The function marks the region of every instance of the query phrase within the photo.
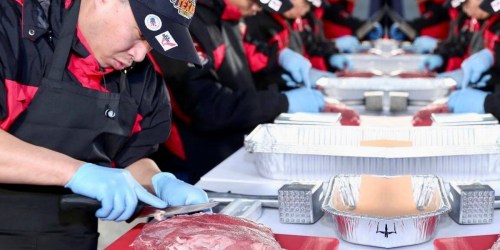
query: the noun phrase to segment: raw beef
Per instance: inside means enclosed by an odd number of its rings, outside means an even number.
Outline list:
[[[200,213],[192,215],[181,215],[163,221],[150,223],[145,225],[142,232],[138,237],[131,245],[135,249],[190,249],[231,250],[250,249],[254,250],[261,249],[269,250],[274,249],[282,249],[279,244],[274,238],[272,231],[263,225],[246,219],[219,214],[211,214]]]
[[[487,250],[500,250],[500,234],[499,237],[497,240],[490,249]]]

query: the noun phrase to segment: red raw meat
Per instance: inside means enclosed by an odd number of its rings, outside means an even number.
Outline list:
[[[246,219],[219,214],[213,214],[199,213],[192,215],[180,215],[163,221],[150,223],[145,225],[142,232],[131,245],[135,249],[204,249],[231,250],[250,249],[254,250],[261,249],[269,250],[274,249],[282,249],[279,244],[275,239],[271,230],[263,225]]]

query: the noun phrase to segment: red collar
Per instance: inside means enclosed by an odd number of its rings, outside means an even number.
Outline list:
[[[225,7],[223,10],[221,17],[222,20],[229,21],[239,21],[242,17],[241,11],[236,7],[232,5],[226,0],[224,0],[225,6]]]

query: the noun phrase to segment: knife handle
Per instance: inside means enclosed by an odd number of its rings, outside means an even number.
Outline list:
[[[101,202],[95,199],[80,195],[76,194],[68,194],[61,197],[59,206],[62,211],[69,211],[77,209],[84,210],[90,212],[96,212],[101,206]],[[145,204],[139,201],[139,202],[131,218],[135,218],[136,215],[144,208]]]

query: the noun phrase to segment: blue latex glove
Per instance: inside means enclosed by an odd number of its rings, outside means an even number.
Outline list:
[[[317,113],[323,110],[325,102],[322,93],[317,90],[305,88],[299,88],[284,92],[288,99],[289,106],[288,113],[305,112],[313,113]]]
[[[345,55],[341,54],[335,54],[331,56],[330,55],[329,61],[330,65],[340,70],[349,70],[353,68],[353,64],[351,60],[348,59]]]
[[[152,181],[155,193],[164,201],[170,206],[189,205],[204,203],[208,202],[208,198],[206,193],[201,189],[193,186],[189,184],[177,179],[173,174],[165,172],[157,174],[153,176]]]
[[[373,29],[367,34],[367,38],[370,40],[375,40],[379,39],[383,37],[383,28],[381,24],[377,22],[376,24],[375,22]]]
[[[338,49],[342,52],[347,53],[352,53],[357,51],[360,47],[360,43],[358,39],[356,37],[348,35],[346,35],[335,39],[335,44]]]
[[[472,55],[462,62],[461,67],[464,72],[464,76],[461,84],[463,89],[470,83],[475,83],[479,80],[481,75],[490,68],[493,64],[494,58],[492,52],[488,49],[484,49]]]
[[[294,81],[290,75],[286,74],[282,74],[281,77],[286,83],[286,86],[294,88],[297,87],[301,87],[301,84]],[[310,86],[313,87],[314,87],[314,86]],[[314,83],[312,84],[314,85]]]
[[[427,70],[431,71],[436,69],[442,66],[443,64],[443,60],[441,56],[437,55],[429,55],[424,58],[424,60],[420,63],[419,67],[420,71],[424,71]]]
[[[418,36],[414,41],[412,45],[413,47],[415,52],[420,54],[433,52],[436,47],[437,47],[438,41],[437,39],[427,36]]]
[[[393,23],[390,28],[389,30],[389,34],[390,38],[396,40],[401,41],[405,40],[406,37],[404,33],[399,29],[399,25],[395,23]]]
[[[436,78],[449,78],[453,79],[456,83],[456,86],[458,89],[461,88],[460,82],[461,84],[463,77],[463,70],[459,69],[456,70],[450,71],[441,73],[436,75]]]
[[[305,86],[310,87],[311,83],[309,80],[309,71],[311,68],[311,64],[309,60],[300,54],[293,51],[286,47],[279,55],[279,62],[282,67],[292,75],[294,81],[299,83],[303,82]]]
[[[80,167],[65,186],[66,188],[70,188],[74,193],[93,198],[101,202],[101,208],[96,211],[96,217],[106,220],[110,220],[121,221],[126,220],[132,216],[139,200],[158,208],[165,208],[167,204],[157,197],[150,193],[137,182],[127,170],[104,167],[96,165],[90,163],[86,163]]]
[[[330,78],[334,78],[336,77],[335,73],[332,73],[327,71],[319,70],[312,68],[310,71],[310,80],[312,84],[312,87],[315,87],[316,83],[320,78],[325,77]]]
[[[492,77],[489,73],[488,75],[485,75],[475,84],[475,88],[483,88],[487,86],[488,82]]]
[[[485,113],[484,107],[484,103],[486,96],[490,93],[470,88],[460,90],[456,91],[451,94],[448,99],[448,111],[455,113]]]

